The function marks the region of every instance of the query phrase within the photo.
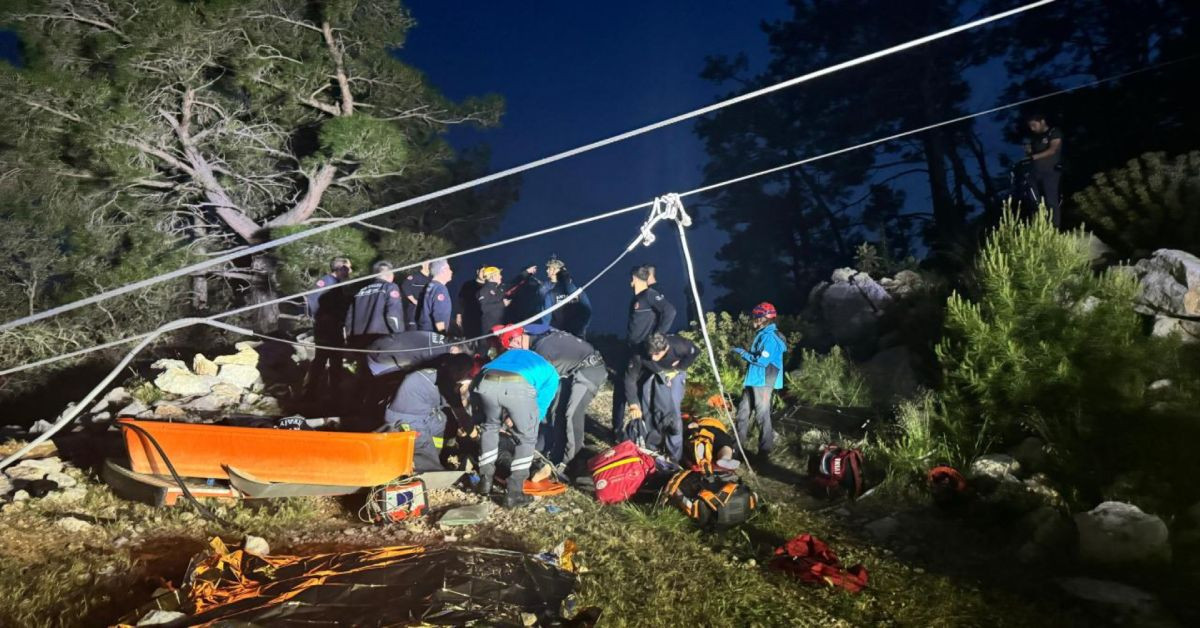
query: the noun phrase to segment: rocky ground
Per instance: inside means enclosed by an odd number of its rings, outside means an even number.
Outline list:
[[[267,412],[275,402],[266,392],[252,345],[225,359],[161,362],[155,382],[113,391],[89,408],[77,425],[0,476],[0,625],[104,625],[135,612],[162,586],[178,586],[188,563],[215,535],[235,544],[248,534],[262,538],[275,553],[300,554],[395,544],[462,544],[541,552],[571,538],[581,550],[577,607],[600,606],[603,625],[849,625],[996,626],[1127,624],[1169,626],[1187,624],[1189,596],[1160,568],[1170,551],[1164,522],[1121,503],[1070,518],[1036,473],[1038,443],[1027,443],[1013,455],[981,459],[969,473],[979,492],[969,505],[953,509],[934,508],[926,496],[899,497],[873,493],[855,502],[814,497],[804,490],[805,455],[831,437],[817,430],[784,434],[790,446],[769,460],[759,460],[746,480],[767,505],[750,523],[722,534],[702,533],[678,511],[654,506],[652,497],[615,507],[604,507],[578,489],[512,512],[492,506],[483,523],[451,528],[437,524],[447,509],[482,503],[480,498],[453,488],[432,493],[428,517],[383,527],[358,520],[362,498],[316,498],[218,504],[212,507],[223,523],[208,522],[187,504],[160,510],[118,499],[97,479],[97,464],[123,447],[110,420],[127,415],[194,421],[219,412]],[[806,586],[766,567],[775,548],[802,532],[822,537],[848,565],[862,563],[870,572],[869,588],[860,594]],[[603,449],[611,397],[602,393],[592,406],[588,453]],[[10,441],[0,451],[8,454],[19,445]]]

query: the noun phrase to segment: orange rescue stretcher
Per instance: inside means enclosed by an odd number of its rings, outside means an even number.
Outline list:
[[[121,426],[129,456],[129,468],[109,460],[102,476],[121,496],[158,506],[173,505],[183,492],[159,450],[159,447],[193,495],[228,499],[350,494],[367,487],[382,485],[412,473],[416,432],[365,433],[291,430],[121,419],[117,423]]]

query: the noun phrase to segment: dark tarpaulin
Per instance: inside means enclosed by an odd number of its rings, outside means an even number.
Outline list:
[[[192,567],[184,592],[196,611],[184,625],[325,626],[393,626],[417,624],[460,625],[473,622],[482,625],[523,625],[522,613],[537,615],[540,625],[563,625],[562,606],[575,587],[575,575],[536,557],[513,551],[473,548],[386,547],[307,557],[268,556],[261,557],[239,552],[223,552],[224,547],[214,543],[215,552]]]

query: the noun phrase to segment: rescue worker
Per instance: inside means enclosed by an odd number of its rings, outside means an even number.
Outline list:
[[[421,304],[421,299],[427,286],[430,282],[430,262],[424,262],[418,271],[412,272],[405,276],[400,285],[403,296],[405,330],[414,330],[418,328],[417,319]]]
[[[473,363],[469,355],[456,355],[444,361],[441,366],[424,368],[409,374],[399,386],[385,412],[383,431],[418,431],[414,447],[414,470],[419,473],[444,469],[441,460],[444,440],[449,420],[452,435],[460,423],[454,413],[462,411],[470,382]]]
[[[757,332],[749,350],[734,347],[733,352],[747,362],[747,371],[744,378],[742,395],[738,406],[735,425],[741,441],[746,444],[751,417],[758,423],[760,431],[758,453],[763,456],[769,455],[774,448],[775,438],[770,415],[773,391],[783,388],[783,358],[787,348],[785,340],[776,327],[775,320],[777,315],[775,307],[771,303],[763,302],[753,308],[751,315],[753,324]]]
[[[475,280],[466,282],[460,287],[457,304],[459,311],[457,322],[463,336],[467,338],[476,338],[483,335],[483,328],[481,322],[481,303],[479,298],[483,288],[487,282],[484,271],[489,267],[479,267],[476,272]]]
[[[558,389],[559,377],[553,366],[541,356],[528,349],[529,338],[519,328],[513,330],[518,338],[509,341],[509,346],[498,357],[483,366],[471,389],[471,403],[474,425],[481,425],[479,468],[481,479],[477,489],[481,495],[490,495],[499,454],[499,440],[503,416],[506,412],[516,444],[502,505],[512,508],[530,503],[533,498],[524,492],[524,481],[529,478],[539,426],[543,421]]]
[[[330,262],[330,272],[318,279],[315,286],[324,290],[307,295],[305,299],[307,314],[313,319],[314,341],[320,347],[343,347],[345,343],[343,325],[350,300],[346,287],[337,285],[348,279],[352,273],[352,265],[349,259],[344,257],[335,257]],[[316,400],[323,388],[337,394],[344,374],[342,354],[336,350],[317,348],[308,373],[307,397],[311,400]]]
[[[686,379],[686,370],[696,361],[700,351],[694,343],[680,336],[655,333],[646,341],[644,351],[631,360],[624,381],[626,399],[640,400],[640,403],[630,403],[625,410],[631,419],[626,428],[626,438],[637,442],[643,439],[645,446],[665,452],[674,462],[682,458],[682,404]]]
[[[465,345],[450,344],[445,336],[436,332],[413,330],[388,335],[373,340],[368,346],[372,353],[367,354],[367,363],[372,375],[377,376],[398,372],[426,363],[442,355],[469,352],[471,348]]]
[[[418,317],[418,329],[425,331],[434,331],[444,334],[449,333],[450,324],[453,308],[447,285],[453,277],[452,269],[446,260],[436,260],[430,264],[431,280],[424,292],[421,301],[421,307]]]
[[[627,404],[636,403],[636,397],[626,399],[624,382],[629,369],[629,363],[636,359],[647,339],[653,334],[667,334],[676,317],[676,309],[664,296],[650,286],[653,279],[653,267],[644,265],[632,268],[630,285],[634,294],[629,307],[626,346],[624,354],[618,362],[613,398],[613,432],[615,440],[621,440],[624,432],[624,415]]]
[[[541,311],[542,297],[542,283],[537,276],[537,265],[531,265],[525,269],[505,291],[505,298],[509,301],[504,322],[508,324],[520,323],[537,314]]]
[[[1032,161],[1031,181],[1039,197],[1051,212],[1053,224],[1057,227],[1061,225],[1060,191],[1061,165],[1063,136],[1061,130],[1050,126],[1045,116],[1041,114],[1033,114],[1026,118],[1026,123],[1031,135],[1030,140],[1025,147],[1027,155]]]
[[[392,263],[380,260],[372,268],[373,274],[377,275],[376,279],[359,290],[349,304],[344,321],[345,334],[349,348],[365,349],[378,338],[404,330],[402,302],[400,288],[393,282]],[[371,376],[365,353],[356,352],[359,394],[364,404],[368,404]]]
[[[542,323],[584,338],[592,313],[592,306],[586,294],[581,292],[578,297],[572,298],[570,303],[543,317]],[[577,290],[563,262],[554,256],[546,263],[546,270],[549,281],[545,285],[543,300],[543,310],[548,309],[568,299]]]
[[[505,292],[501,286],[502,278],[502,269],[492,266],[483,268],[482,272],[485,282],[481,287],[477,297],[480,313],[480,333],[473,336],[468,334],[469,339],[480,336],[496,327],[503,324],[505,317],[505,310],[510,302],[505,296]]]
[[[568,332],[546,327],[540,329],[530,325],[523,330],[531,350],[545,358],[558,372],[560,379],[559,391],[552,406],[550,424],[543,450],[562,475],[584,446],[586,414],[587,408],[607,378],[607,370],[600,354],[591,344]],[[526,341],[510,332],[501,336],[501,341],[508,347],[515,341],[519,344]],[[493,331],[497,332],[503,327],[499,326]]]

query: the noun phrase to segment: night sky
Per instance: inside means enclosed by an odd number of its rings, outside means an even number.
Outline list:
[[[470,9],[436,0],[412,0],[406,3],[418,22],[399,57],[423,71],[433,84],[453,99],[493,92],[505,97],[506,109],[500,128],[452,131],[450,141],[459,148],[483,142],[492,148],[492,170],[500,170],[705,105],[717,100],[723,89],[699,77],[706,55],[746,53],[755,69],[767,61],[766,40],[759,23],[789,16],[786,2],[710,2],[701,9],[693,2],[640,2],[574,3],[474,3]],[[486,239],[492,241],[645,201],[666,193],[699,187],[707,157],[690,124],[685,123],[523,174],[519,201],[511,207],[500,229]],[[632,214],[455,260],[456,280],[469,280],[476,266],[486,263],[502,266],[509,278],[530,264],[542,265],[552,252],[566,261],[577,283],[583,283],[611,261],[635,235],[645,215]],[[645,260],[657,264],[660,288],[679,306],[684,305],[686,286],[677,236],[664,225],[654,246],[635,253],[589,292],[596,311],[592,327],[596,331],[621,331],[630,297],[628,267]],[[723,237],[715,228],[697,226],[689,236],[700,279],[706,283]]]

